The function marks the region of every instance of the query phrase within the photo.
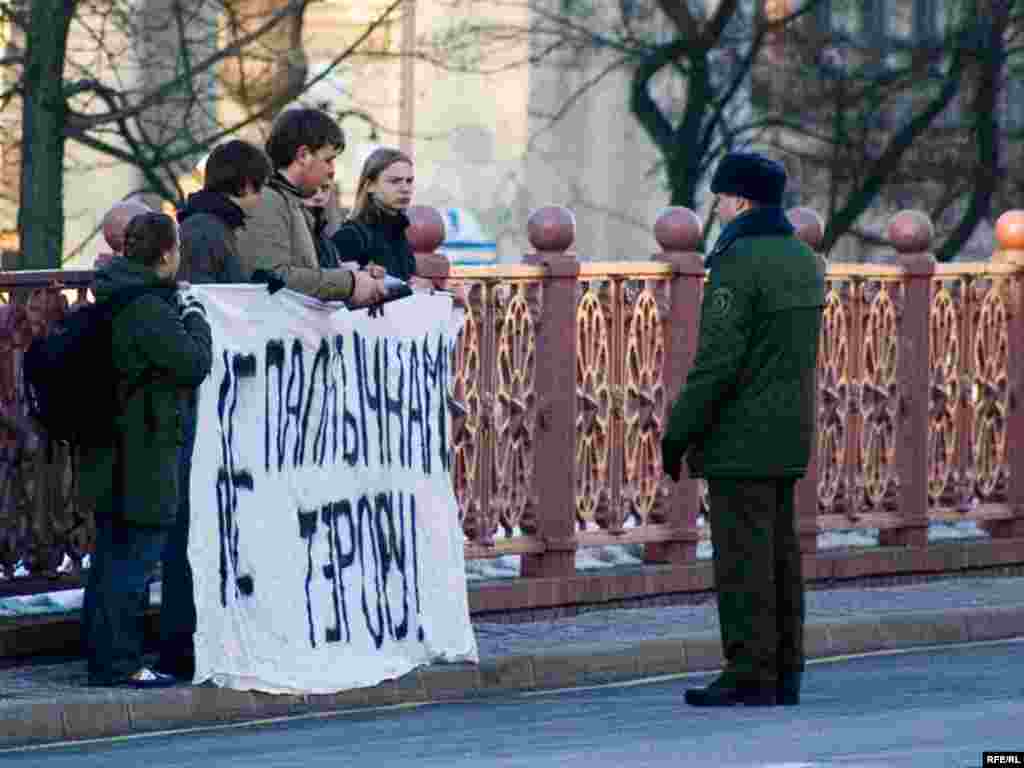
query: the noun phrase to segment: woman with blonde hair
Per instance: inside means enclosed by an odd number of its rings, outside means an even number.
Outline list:
[[[414,185],[414,173],[412,159],[402,151],[391,148],[380,148],[371,153],[364,164],[358,183],[354,205],[348,218],[331,238],[342,261],[355,261],[378,276],[383,272],[407,282],[414,288],[431,289],[432,282],[416,276],[416,264],[412,247],[405,234],[410,223],[406,213],[411,202]]]

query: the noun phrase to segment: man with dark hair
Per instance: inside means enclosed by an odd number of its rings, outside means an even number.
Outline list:
[[[191,195],[179,213],[181,262],[177,277],[190,283],[247,283],[242,269],[237,232],[244,227],[248,214],[261,203],[261,193],[271,172],[269,161],[258,147],[241,140],[233,140],[215,147],[205,163],[203,189]],[[196,621],[192,573],[187,554],[190,520],[189,485],[197,422],[198,392],[197,388],[186,393],[180,404],[183,428],[178,460],[180,494],[176,519],[168,535],[163,553],[162,594],[158,672],[190,681],[194,675],[194,636]]]
[[[681,393],[674,403],[662,443],[663,469],[677,481],[685,454],[693,476],[708,478],[713,557],[725,671],[709,687],[686,691],[686,702],[695,706],[798,704],[804,657],[803,642],[804,596],[794,502],[794,482],[806,472],[814,430],[814,385],[818,339],[825,294],[823,261],[796,237],[781,205],[787,177],[781,165],[756,153],[731,153],[721,161],[711,182],[724,228],[706,263],[710,273],[702,304],[698,351]]]
[[[273,165],[274,173],[263,192],[261,202],[239,237],[244,273],[247,279],[260,274],[279,279],[290,289],[323,300],[342,300],[356,306],[373,304],[386,297],[387,291],[382,280],[375,279],[368,273],[343,268],[321,267],[317,253],[315,224],[311,212],[302,202],[334,177],[334,161],[346,145],[339,125],[327,114],[317,109],[295,108],[284,112],[277,117],[266,145],[267,153]]]
[[[272,170],[264,153],[257,147],[242,140],[233,140],[214,148],[205,164],[203,189],[190,195],[185,206],[178,215],[181,232],[181,247],[182,257],[179,278],[190,283],[240,283],[249,281],[242,268],[237,233],[245,224],[247,215],[261,203],[261,194]]]

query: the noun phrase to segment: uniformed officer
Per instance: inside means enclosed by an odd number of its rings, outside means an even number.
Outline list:
[[[686,691],[686,702],[696,706],[797,704],[804,661],[803,642],[804,597],[799,546],[793,502],[795,481],[806,472],[814,431],[814,378],[824,296],[824,262],[797,237],[781,206],[786,180],[784,167],[760,154],[735,152],[723,157],[711,182],[724,230],[706,261],[710,274],[703,301],[697,354],[682,391],[674,403],[662,445],[663,468],[678,481],[684,454],[693,476],[708,478],[713,555],[723,651],[727,666],[722,675],[706,688]]]

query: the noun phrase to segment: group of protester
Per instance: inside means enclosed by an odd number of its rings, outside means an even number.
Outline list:
[[[83,496],[95,500],[97,535],[83,606],[83,639],[91,685],[167,686],[195,676],[193,638],[196,622],[192,577],[187,555],[190,510],[188,489],[197,420],[198,388],[211,369],[211,333],[202,304],[181,289],[189,284],[262,282],[283,287],[326,301],[344,301],[351,307],[370,306],[387,298],[386,275],[403,280],[415,289],[432,287],[429,281],[417,276],[415,257],[405,234],[414,182],[413,161],[398,149],[377,149],[366,161],[359,180],[354,208],[340,226],[328,227],[335,159],[346,148],[342,128],[322,110],[301,108],[279,114],[264,149],[236,139],[215,147],[206,161],[203,188],[189,197],[175,220],[131,198],[115,205],[103,221],[103,234],[111,251],[97,258],[96,302],[123,302],[112,321],[112,357],[118,373],[120,414],[112,434],[82,447],[81,471]],[[162,560],[161,650],[155,670],[143,665],[140,615],[148,600],[147,583]]]
[[[242,140],[216,147],[206,163],[204,189],[191,196],[175,221],[129,202],[112,210],[104,230],[111,248],[122,253],[107,260],[96,275],[97,302],[114,301],[121,292],[149,288],[116,316],[113,326],[113,358],[124,384],[124,406],[112,439],[83,453],[83,490],[97,500],[97,542],[86,593],[83,623],[91,684],[156,687],[194,678],[193,635],[196,619],[187,547],[190,514],[188,488],[197,409],[197,387],[211,369],[211,335],[202,304],[177,289],[176,278],[195,283],[269,282],[321,299],[366,306],[386,297],[385,274],[422,285],[405,232],[414,179],[412,160],[397,150],[379,149],[365,162],[350,217],[337,227],[324,203],[344,139],[339,126],[322,111],[298,108],[277,118],[264,152]],[[686,702],[695,706],[798,704],[803,668],[804,596],[793,487],[808,465],[814,427],[814,377],[824,295],[823,262],[796,237],[781,205],[787,177],[781,165],[755,153],[729,153],[718,166],[711,185],[723,230],[705,262],[710,274],[704,294],[696,356],[663,434],[661,458],[663,470],[678,481],[685,456],[692,475],[709,479],[715,575],[726,669],[709,687],[687,691]],[[163,559],[160,658],[155,670],[142,666],[140,616],[149,573]]]

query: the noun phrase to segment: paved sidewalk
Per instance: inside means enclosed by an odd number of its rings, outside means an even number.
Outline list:
[[[555,688],[717,668],[721,662],[715,605],[712,600],[700,605],[594,611],[555,621],[503,624],[476,623],[481,664],[432,665],[372,688],[342,692],[336,695],[278,696],[185,685],[159,692],[85,688],[84,661],[0,669],[0,747],[72,739],[82,739],[233,720],[254,719],[358,707],[496,695],[516,691]],[[1024,578],[986,578],[935,581],[911,586],[808,591],[807,653],[811,658],[935,644],[1024,636]]]

